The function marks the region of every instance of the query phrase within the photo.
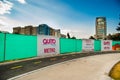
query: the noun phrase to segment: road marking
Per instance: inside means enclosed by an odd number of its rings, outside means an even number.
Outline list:
[[[52,58],[49,60],[53,61],[58,59],[57,58]]]
[[[9,68],[12,69],[16,69],[24,67],[20,65],[21,66],[16,66]]]
[[[38,64],[42,62],[43,61],[38,61],[34,62],[34,64]]]
[[[63,58],[67,58],[67,56],[63,56],[62,58],[65,59]]]

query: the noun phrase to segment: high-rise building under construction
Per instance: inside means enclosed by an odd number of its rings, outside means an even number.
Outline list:
[[[107,30],[106,21],[106,17],[97,17],[96,20],[96,36],[95,34],[96,38],[97,39],[105,39],[106,38]]]

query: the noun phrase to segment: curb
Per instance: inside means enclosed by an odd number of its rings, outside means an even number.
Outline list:
[[[11,64],[21,62],[32,60],[44,58],[56,57],[63,56],[67,56],[75,54],[85,54],[90,55],[91,53],[91,55],[104,54],[116,53],[120,53],[120,51],[101,51],[93,52],[89,51],[91,52],[87,51],[89,52],[76,52],[70,53],[60,54],[56,54],[48,56],[41,56],[30,58],[25,58],[21,60],[17,59],[19,60],[14,60],[6,62],[4,62],[0,63],[0,66],[3,65]]]

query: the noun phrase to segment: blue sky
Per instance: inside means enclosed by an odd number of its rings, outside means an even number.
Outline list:
[[[47,24],[52,27],[56,29],[61,29],[61,33],[67,34],[65,33],[69,32],[71,36],[74,36],[78,38],[90,38],[88,37],[95,34],[95,21],[96,17],[106,17],[107,21],[107,33],[115,33],[116,31],[115,29],[119,21],[118,16],[119,18],[120,10],[120,0],[0,0],[0,22],[1,30],[6,30],[12,32],[12,28],[16,26],[19,26],[32,25],[36,26],[40,24]]]

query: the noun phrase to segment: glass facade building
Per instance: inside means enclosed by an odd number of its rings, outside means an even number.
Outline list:
[[[97,17],[96,20],[96,39],[105,39],[106,37],[107,32],[106,19],[105,17]]]

